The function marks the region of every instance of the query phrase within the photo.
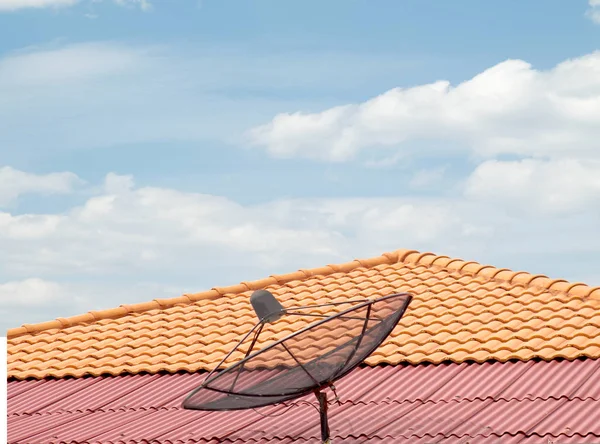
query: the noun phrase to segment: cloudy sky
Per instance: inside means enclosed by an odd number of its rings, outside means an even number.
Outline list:
[[[419,0],[301,2],[181,0],[0,0],[0,330],[91,310],[194,292],[278,273],[376,255],[400,248],[413,248],[600,286],[600,0],[506,0],[502,2]]]

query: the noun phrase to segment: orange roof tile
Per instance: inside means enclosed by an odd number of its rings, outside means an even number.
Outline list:
[[[8,376],[17,379],[168,371],[166,372],[208,370],[215,366],[236,340],[257,321],[248,300],[253,290],[263,288],[270,290],[285,305],[302,305],[409,291],[415,298],[395,331],[366,362],[371,365],[386,363],[395,364],[405,361],[412,363],[451,361],[455,362],[541,358],[547,360],[559,357],[571,359],[581,356],[600,358],[600,288],[518,272],[410,250],[399,250],[368,259],[300,271],[204,292],[120,307],[8,330]],[[293,332],[299,319],[276,324],[277,335]]]

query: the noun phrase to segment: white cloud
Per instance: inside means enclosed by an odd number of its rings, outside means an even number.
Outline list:
[[[113,173],[108,173],[105,178],[104,185],[104,189],[107,194],[124,194],[128,192],[134,188],[134,181],[133,176],[129,175],[120,175]]]
[[[13,11],[21,9],[30,9],[34,8],[38,9],[45,8],[58,8],[74,6],[76,4],[80,2],[80,0],[0,0],[0,12],[5,11]],[[129,7],[138,6],[143,11],[148,11],[152,10],[152,3],[148,0],[113,0],[116,5]],[[99,0],[91,0],[93,2]]]
[[[34,193],[46,195],[53,194],[64,194],[73,192],[74,188],[83,182],[74,173],[66,172],[45,174],[39,175],[23,172],[6,166],[0,168],[0,207],[5,206],[11,203],[21,195]]]
[[[76,273],[93,276],[105,273],[120,273],[126,270],[163,270],[166,265],[188,270],[195,268],[197,259],[201,257],[205,266],[213,266],[210,259],[211,251],[246,259],[252,266],[272,272],[271,266],[285,270],[285,264],[303,257],[308,261],[340,260],[364,248],[376,252],[391,245],[417,242],[423,245],[432,245],[442,237],[466,232],[476,221],[464,223],[451,204],[443,202],[420,202],[405,198],[363,199],[295,199],[245,206],[224,197],[150,187],[135,187],[132,177],[108,174],[102,191],[82,204],[60,214],[21,214],[0,213],[0,268],[14,276],[52,276]]]
[[[61,47],[39,48],[30,48],[26,50],[14,53],[0,60],[0,84],[6,85],[7,90],[22,87],[40,86],[47,87],[57,84],[72,83],[78,81],[90,81],[100,77],[115,75],[121,75],[136,68],[144,67],[144,50],[108,43],[80,43]]]
[[[409,186],[414,189],[428,188],[436,185],[440,183],[443,179],[447,169],[447,166],[435,167],[437,168],[424,169],[417,171],[412,177],[409,183]]]
[[[406,154],[402,152],[398,151],[389,156],[377,159],[370,159],[365,162],[365,166],[368,168],[384,169],[388,169],[392,168],[399,163],[407,158]]]
[[[227,249],[231,251],[252,254],[266,254],[279,248],[290,251],[318,254],[335,250],[336,235],[320,229],[292,229],[271,220],[267,208],[264,215],[260,207],[244,207],[225,198],[208,195],[178,192],[174,190],[147,187],[135,188],[131,177],[108,174],[102,193],[87,200],[83,206],[73,208],[65,214],[30,214],[15,216],[8,213],[0,213],[0,247],[4,253],[5,266],[21,273],[49,270],[62,272],[68,269],[94,273],[98,271],[117,270],[124,264],[135,265],[141,260],[149,262],[174,260],[178,252],[192,254],[200,248]],[[14,262],[8,259],[12,255]]]
[[[339,106],[317,113],[293,113],[279,114],[269,123],[252,129],[247,136],[253,145],[265,147],[268,152],[277,157],[301,157],[329,161],[346,161],[355,157],[359,151],[379,147],[393,147],[412,154],[418,149],[410,147],[417,141],[434,141],[455,142],[482,156],[493,156],[501,153],[558,157],[568,155],[598,157],[597,141],[600,137],[600,51],[578,58],[565,61],[548,71],[538,71],[522,60],[507,60],[454,87],[445,81],[408,88],[396,88],[363,103]]]
[[[313,264],[317,266],[325,262],[344,260],[349,256],[376,254],[391,248],[410,247],[473,256],[482,245],[495,242],[499,232],[522,228],[545,212],[543,226],[551,232],[558,220],[576,210],[588,215],[586,223],[591,223],[600,216],[599,163],[527,160],[516,162],[485,162],[475,170],[465,185],[465,194],[447,198],[421,197],[284,199],[255,205],[243,205],[225,197],[153,187],[137,187],[131,176],[107,175],[102,188],[84,203],[59,214],[20,214],[0,213],[0,278],[22,279],[31,276],[54,279],[67,276],[89,277],[130,275],[139,277],[149,274],[193,276],[204,268],[211,277],[220,260],[232,261],[239,267],[247,266],[262,273],[285,271],[296,264]],[[594,235],[582,228],[570,236],[573,240]],[[528,231],[528,236],[535,242],[543,229]],[[517,242],[495,245],[495,249],[507,247],[522,248]]]
[[[60,215],[39,215],[27,214],[14,216],[8,213],[0,212],[0,238],[7,238],[15,240],[42,239],[55,233],[62,219]]]
[[[582,209],[589,205],[591,210],[600,209],[600,161],[585,161],[566,159],[545,161],[541,160],[526,159],[518,161],[487,161],[478,166],[467,181],[465,192],[468,197],[493,201],[499,204],[510,206],[516,205],[522,210],[553,212],[564,212]]]
[[[298,113],[277,115],[270,124],[256,128],[251,132],[252,136],[257,142],[266,144],[272,154],[281,157],[291,157],[301,152],[306,153],[306,157],[319,157],[321,151],[325,146],[327,152],[322,154],[333,160],[344,160],[355,155],[359,147],[351,121],[356,109],[352,106],[340,106],[316,114],[304,114]]]
[[[18,9],[33,8],[44,8],[48,7],[55,8],[71,6],[77,3],[80,0],[0,0],[0,11],[13,11]]]
[[[121,6],[139,6],[140,9],[144,11],[149,11],[153,9],[153,7],[150,1],[146,0],[114,0],[115,3]]]
[[[11,306],[24,307],[33,307],[46,306],[57,303],[64,297],[65,293],[64,289],[57,283],[37,278],[30,278],[23,280],[0,283],[0,305],[3,307]]]
[[[600,0],[589,0],[589,4],[590,8],[587,10],[586,14],[594,23],[599,24],[600,24]]]

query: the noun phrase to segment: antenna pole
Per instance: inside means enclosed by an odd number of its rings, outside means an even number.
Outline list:
[[[319,407],[321,428],[321,436],[322,444],[331,444],[330,437],[330,432],[328,422],[328,408],[327,395],[326,393],[315,390],[315,394],[317,398],[319,403]]]

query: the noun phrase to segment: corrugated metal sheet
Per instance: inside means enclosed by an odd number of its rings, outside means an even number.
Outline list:
[[[571,443],[600,442],[600,360],[583,359],[574,361],[522,362],[375,367],[357,369],[336,385],[341,403],[330,406],[330,424],[335,442],[466,443],[498,442],[505,443]],[[257,411],[211,412],[184,411],[179,407],[183,397],[204,378],[199,374],[176,374],[172,375],[141,375],[117,377],[10,382],[8,394],[9,422],[9,442],[33,444],[83,443],[172,444],[232,442],[319,442],[319,418],[311,395],[289,404],[269,407]]]

